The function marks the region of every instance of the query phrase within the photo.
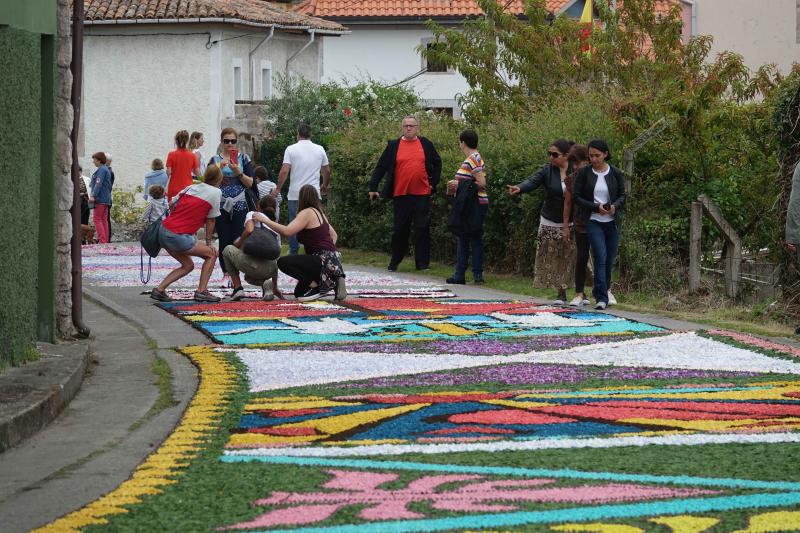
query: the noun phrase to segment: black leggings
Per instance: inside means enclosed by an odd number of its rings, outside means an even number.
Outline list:
[[[245,219],[248,211],[235,211],[231,214],[221,209],[221,215],[217,217],[216,222],[215,229],[219,239],[219,262],[223,273],[227,273],[227,268],[225,264],[222,252],[227,246],[232,244],[236,239],[240,237],[244,229]],[[205,236],[209,240],[211,236]]]
[[[587,233],[583,233],[576,231],[574,232],[577,251],[576,257],[575,276],[575,288],[576,292],[584,292],[586,273],[590,250]]]
[[[316,282],[319,287],[322,267],[321,259],[315,255],[303,254],[305,255],[295,254],[281,257],[277,260],[277,265],[280,271],[297,280],[298,282],[294,290],[294,297],[301,296],[307,292],[310,286],[311,282]]]

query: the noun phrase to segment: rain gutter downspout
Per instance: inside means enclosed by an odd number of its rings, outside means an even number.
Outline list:
[[[253,58],[254,53],[266,42],[272,39],[274,35],[275,29],[275,25],[271,25],[269,34],[262,39],[249,53],[250,77],[250,96],[249,100],[254,100],[255,76],[254,77],[255,70],[255,66]]]
[[[84,1],[73,1],[72,30],[72,59],[70,67],[73,79],[72,84],[71,104],[73,108],[73,122],[70,137],[72,145],[72,153],[71,176],[73,188],[73,199],[71,211],[72,227],[72,236],[70,244],[71,260],[71,278],[72,322],[80,337],[89,337],[90,330],[83,321],[82,304],[81,215],[80,187],[81,173],[79,169],[77,145],[80,123],[81,100],[82,88]]]
[[[294,54],[287,59],[286,64],[285,71],[288,75],[289,69],[289,63],[293,60],[309,47],[310,45],[314,43],[315,39],[315,30],[311,29],[309,30],[310,36],[309,41],[299,50]]]

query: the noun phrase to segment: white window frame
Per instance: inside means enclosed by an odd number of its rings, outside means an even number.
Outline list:
[[[243,79],[243,63],[241,58],[232,58],[232,69],[233,73],[232,80],[233,85],[232,90],[234,105],[237,100],[243,100],[244,96],[243,92],[244,88]]]
[[[272,75],[273,73],[271,60],[261,60],[260,67],[260,94],[261,100],[267,100],[272,98]],[[267,82],[267,87],[264,86],[265,77],[265,73],[268,73]]]
[[[453,74],[455,71],[449,65],[445,71],[438,71],[432,72],[426,70],[425,74],[436,75],[442,75]],[[425,37],[421,39],[421,43],[426,49],[428,45],[437,42],[435,37]],[[421,69],[427,69],[428,63],[427,59],[424,55],[420,54],[421,64]]]

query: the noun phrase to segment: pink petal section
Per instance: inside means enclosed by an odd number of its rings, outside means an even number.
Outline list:
[[[399,477],[395,474],[389,474],[366,472],[358,472],[338,470],[326,470],[335,477],[322,486],[329,489],[336,489],[362,492],[376,490],[378,486],[384,483],[396,480]]]
[[[319,522],[328,518],[336,512],[343,505],[337,504],[332,505],[316,505],[300,506],[276,510],[270,512],[259,516],[253,520],[248,522],[243,522],[222,528],[220,530],[243,529],[249,529],[271,527],[281,525],[300,525]]]

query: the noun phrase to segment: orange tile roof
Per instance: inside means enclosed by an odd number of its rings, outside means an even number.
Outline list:
[[[294,7],[295,12],[322,17],[344,18],[381,17],[462,17],[474,16],[484,14],[475,0],[312,0],[305,0]],[[496,0],[504,5],[507,12],[521,15],[524,11],[524,0]],[[549,11],[559,13],[573,3],[575,0],[546,0],[546,6]],[[676,0],[656,0],[655,12],[665,14]]]
[[[344,27],[337,23],[303,13],[289,11],[271,3],[260,0],[84,0],[85,12],[85,19],[91,21],[112,21],[135,20],[221,18],[263,24],[274,24],[286,27],[302,27],[322,30],[345,31]]]

